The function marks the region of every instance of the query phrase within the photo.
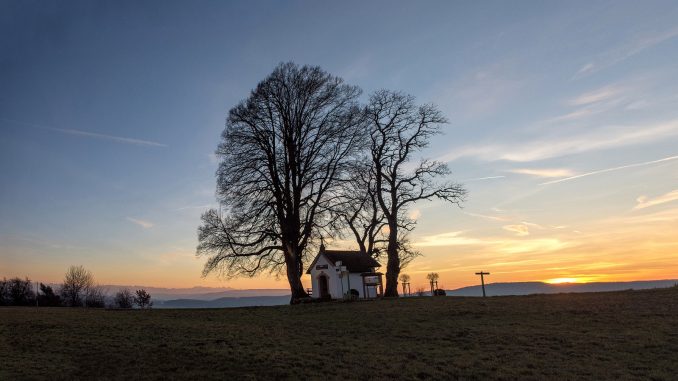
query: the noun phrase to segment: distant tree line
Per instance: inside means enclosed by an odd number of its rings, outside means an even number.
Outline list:
[[[227,277],[252,276],[265,272],[286,275],[292,293],[291,302],[308,296],[301,282],[306,266],[323,239],[352,237],[362,253],[384,259],[386,263],[386,296],[398,296],[398,278],[401,270],[413,259],[420,255],[409,243],[407,233],[413,229],[416,221],[409,217],[408,211],[418,201],[436,199],[459,205],[466,197],[464,186],[448,180],[450,172],[445,163],[420,157],[422,152],[448,121],[434,104],[416,104],[413,96],[396,91],[380,90],[372,93],[363,105],[359,100],[362,91],[317,67],[283,63],[257,85],[247,98],[229,111],[216,154],[220,161],[217,172],[217,198],[221,207],[204,212],[198,234],[197,255],[207,257],[203,274],[216,273]]]
[[[3,278],[0,282],[0,306],[20,306],[61,307],[76,307],[99,308],[109,307],[114,308],[132,308],[136,306],[142,309],[149,308],[153,305],[150,294],[142,289],[138,290],[133,294],[127,289],[119,290],[111,300],[109,300],[103,287],[95,283],[92,273],[81,266],[70,266],[66,273],[63,282],[56,291],[52,286],[40,283],[36,291],[36,286],[30,279],[17,277],[9,279]]]

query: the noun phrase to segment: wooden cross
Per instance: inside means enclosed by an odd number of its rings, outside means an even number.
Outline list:
[[[484,272],[483,271],[475,273],[476,275],[480,275],[481,279],[482,290],[483,292],[483,297],[486,297],[486,295],[484,281],[484,275],[490,275],[490,273],[488,272]]]

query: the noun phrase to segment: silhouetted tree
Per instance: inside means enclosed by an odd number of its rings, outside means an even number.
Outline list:
[[[6,292],[6,299],[7,305],[20,306],[35,305],[35,293],[33,290],[31,282],[28,278],[23,279],[16,277],[5,281]]]
[[[398,241],[398,253],[400,270],[399,272],[406,268],[413,260],[423,255],[411,246],[411,243],[408,236],[404,233],[402,233]]]
[[[437,273],[432,272],[432,273],[427,274],[427,279],[428,279],[430,283],[431,295],[434,296],[435,294],[434,292],[436,288],[437,282],[439,278],[439,274]]]
[[[106,293],[102,286],[94,285],[86,289],[84,297],[84,303],[85,307],[96,308],[105,308],[105,301],[106,297],[105,296]]]
[[[262,271],[285,272],[291,289],[291,302],[308,296],[300,280],[304,270],[305,252],[323,235],[331,234],[328,228],[332,222],[329,209],[338,192],[338,180],[344,176],[364,134],[362,119],[364,115],[357,103],[359,88],[344,84],[342,79],[328,74],[318,67],[298,66],[290,62],[280,65],[250,93],[249,98],[230,110],[220,144],[216,152],[220,160],[217,176],[217,196],[222,209],[208,211],[202,216],[197,253],[208,257],[203,275],[216,271],[225,276],[254,276]]]
[[[361,253],[370,255],[379,260],[387,259],[388,227],[385,216],[379,204],[376,189],[375,173],[370,167],[371,163],[357,162],[353,168],[351,178],[344,183],[341,195],[335,203],[334,209],[339,218],[335,228],[341,231],[348,230],[355,240]],[[400,228],[397,247],[400,267],[401,272],[413,260],[422,254],[412,248],[407,233],[416,223],[402,213],[398,218],[398,224]]]
[[[342,183],[342,191],[332,207],[334,212],[338,218],[335,221],[335,229],[341,232],[348,230],[349,236],[353,236],[361,253],[378,258],[386,239],[383,228],[387,226],[384,215],[378,203],[376,192],[376,185],[374,173],[370,168],[371,162],[365,159],[354,161],[348,180]]]
[[[71,266],[67,271],[60,292],[62,298],[65,305],[73,307],[78,306],[82,306],[85,301],[88,290],[94,287],[94,280],[92,274],[82,266]]]
[[[134,297],[132,293],[127,289],[121,289],[115,294],[113,303],[115,307],[124,309],[128,309],[133,307],[134,301]]]
[[[440,125],[448,121],[434,105],[416,105],[412,96],[385,90],[380,90],[371,95],[367,109],[367,117],[370,122],[369,130],[371,155],[375,177],[377,199],[388,223],[387,264],[385,296],[398,296],[397,283],[400,270],[399,231],[408,207],[421,200],[441,199],[458,205],[464,198],[466,191],[461,185],[449,182],[435,183],[436,178],[447,176],[450,172],[445,163],[423,159],[412,168],[409,161],[428,145],[430,138],[440,133]]]
[[[136,291],[136,295],[134,297],[134,302],[139,308],[144,309],[149,308],[154,304],[151,300],[151,295],[144,290],[145,289],[141,289]]]
[[[404,294],[408,293],[406,288],[407,286],[410,282],[411,277],[407,274],[400,274],[399,279],[402,285],[403,293]]]
[[[44,284],[40,282],[39,288],[40,286],[40,292],[38,295],[38,302],[39,306],[49,306],[53,307],[61,305],[61,300],[60,296],[55,293],[52,287]]]
[[[0,306],[6,306],[10,304],[9,287],[8,279],[4,278],[0,281]]]

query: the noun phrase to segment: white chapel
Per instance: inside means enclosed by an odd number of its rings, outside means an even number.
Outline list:
[[[330,299],[355,298],[375,298],[383,295],[382,278],[382,273],[375,271],[381,266],[374,258],[359,251],[335,250],[327,250],[321,245],[319,252],[309,267],[306,273],[311,275],[312,289],[311,297],[315,298]]]

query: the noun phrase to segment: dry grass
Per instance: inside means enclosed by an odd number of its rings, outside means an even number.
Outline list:
[[[294,306],[201,310],[108,311],[104,310],[11,308],[0,308],[0,379],[328,379],[536,379],[638,379],[675,380],[678,374],[678,287],[660,290],[486,298],[429,297],[342,304],[336,303]]]

